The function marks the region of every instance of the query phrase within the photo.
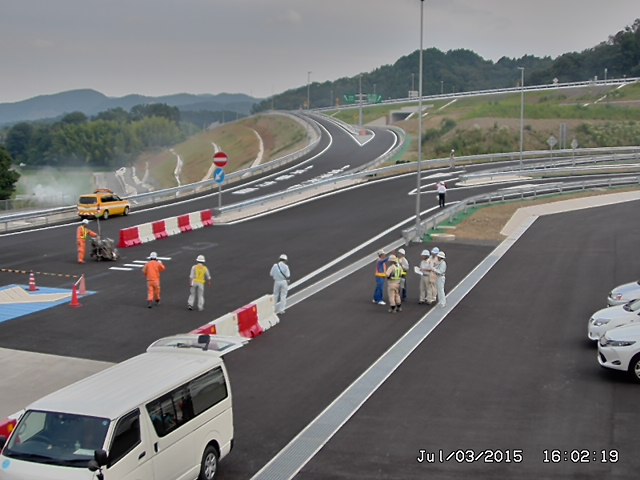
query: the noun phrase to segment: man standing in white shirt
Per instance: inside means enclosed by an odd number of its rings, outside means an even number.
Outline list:
[[[445,197],[447,189],[446,190],[446,185],[442,181],[437,183],[437,191],[440,209],[445,207]]]
[[[286,254],[281,254],[278,262],[273,265],[270,272],[271,277],[274,279],[274,291],[273,291],[275,306],[275,314],[284,314],[286,307],[286,301],[288,290],[288,286],[290,279],[290,270],[287,264],[288,258]]]

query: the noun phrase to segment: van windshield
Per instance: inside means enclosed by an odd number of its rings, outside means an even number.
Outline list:
[[[110,422],[109,419],[70,414],[30,410],[25,413],[21,419],[3,452],[4,456],[21,460],[47,464],[82,468],[86,468],[89,460],[93,459],[95,450],[104,448],[105,439]]]

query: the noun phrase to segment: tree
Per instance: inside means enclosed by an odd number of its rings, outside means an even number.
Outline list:
[[[7,150],[14,160],[16,162],[26,162],[28,159],[28,152],[33,136],[33,126],[30,124],[25,122],[21,122],[10,128],[7,134],[5,145]]]
[[[11,170],[12,157],[4,146],[0,146],[0,200],[9,199],[15,190],[15,185],[20,176],[18,172]]]

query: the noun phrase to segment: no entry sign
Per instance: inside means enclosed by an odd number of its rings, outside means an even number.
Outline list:
[[[227,165],[228,161],[228,157],[226,153],[225,153],[221,151],[215,153],[213,159],[214,164],[219,168],[223,168]]]

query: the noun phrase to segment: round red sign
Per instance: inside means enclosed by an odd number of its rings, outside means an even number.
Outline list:
[[[218,167],[222,168],[226,166],[228,162],[228,158],[227,154],[221,151],[220,151],[216,153],[215,152],[213,159],[214,164]]]

